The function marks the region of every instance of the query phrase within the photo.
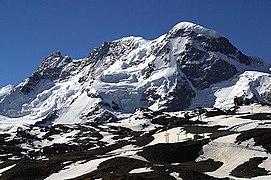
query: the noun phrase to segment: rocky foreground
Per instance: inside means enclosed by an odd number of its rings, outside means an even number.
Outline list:
[[[226,112],[216,109],[198,109],[194,111],[183,111],[171,113],[155,112],[148,109],[138,109],[133,116],[104,124],[92,123],[68,125],[58,124],[46,127],[37,125],[17,129],[18,132],[1,134],[0,139],[0,179],[111,179],[223,179],[238,178],[267,179],[271,178],[271,107],[254,104],[248,106],[243,106]]]

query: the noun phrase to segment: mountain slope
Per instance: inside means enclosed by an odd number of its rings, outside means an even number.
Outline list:
[[[258,58],[246,56],[219,33],[191,23],[183,22],[173,27],[168,33],[154,40],[145,40],[139,37],[128,37],[105,43],[95,49],[84,59],[75,60],[56,51],[46,58],[32,75],[15,87],[9,86],[0,89],[0,179],[45,179],[49,180],[72,179],[186,179],[198,180],[251,178],[249,179],[270,179],[271,173],[271,105],[271,85],[270,64]]]
[[[147,107],[153,110],[174,111],[192,108],[199,106],[210,107],[229,108],[234,105],[234,97],[252,98],[257,101],[270,103],[270,64],[258,58],[250,57],[245,55],[230,43],[228,39],[216,32],[188,22],[181,22],[173,27],[168,33],[154,40],[148,40],[138,37],[128,37],[113,41],[103,43],[100,47],[94,49],[85,59],[74,60],[67,56],[62,56],[59,50],[53,53],[43,61],[36,71],[27,79],[14,88],[10,93],[4,95],[0,103],[0,121],[13,123],[16,119],[16,124],[31,123],[47,124],[56,123],[105,122],[118,120],[116,118],[132,114],[138,107]]]

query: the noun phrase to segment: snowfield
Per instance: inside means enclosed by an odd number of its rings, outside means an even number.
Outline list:
[[[263,148],[259,147],[255,147],[252,139],[252,142],[247,142],[247,144],[237,145],[235,144],[236,136],[239,134],[232,134],[234,135],[229,135],[215,140],[203,147],[203,155],[201,156],[197,159],[198,161],[206,159],[213,159],[216,161],[220,161],[224,163],[221,168],[220,168],[214,172],[208,173],[210,175],[217,177],[230,177],[230,172],[234,169],[239,165],[249,160],[250,158],[255,157],[266,157],[270,158],[271,156],[270,154],[266,153],[266,152]],[[263,167],[267,170],[271,169],[267,165]]]

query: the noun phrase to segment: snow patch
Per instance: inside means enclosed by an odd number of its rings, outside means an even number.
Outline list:
[[[130,174],[141,173],[150,172],[154,171],[149,167],[142,167],[144,168],[139,168],[131,170],[129,173]]]
[[[2,173],[16,166],[16,164],[13,165],[0,169],[0,175],[1,177]]]

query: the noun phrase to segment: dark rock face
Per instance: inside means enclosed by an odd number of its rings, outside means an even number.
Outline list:
[[[163,97],[161,97],[161,95],[157,93],[157,88],[155,87],[151,87],[146,90],[143,95],[144,96],[143,100],[144,99],[148,100],[148,104],[149,106],[153,105],[156,101],[164,101],[165,99],[166,98],[167,99],[167,103],[163,105],[163,110],[167,111],[171,111],[184,110],[184,109],[189,107],[193,98],[196,96],[195,92],[191,87],[188,81],[185,77],[178,77],[176,80],[176,84],[174,88],[171,92],[168,92],[167,97]]]
[[[187,46],[187,50],[180,54],[179,62],[178,65],[179,65],[181,70],[187,77],[190,80],[194,87],[198,89],[202,89],[206,88],[215,83],[230,79],[231,78],[238,73],[238,71],[235,66],[228,63],[224,60],[219,57],[209,53],[202,51],[190,46]]]
[[[81,114],[80,119],[84,119],[91,120],[89,119],[93,120],[93,122],[97,124],[101,124],[109,122],[114,122],[118,120],[118,118],[113,114],[107,110],[105,109],[107,108],[101,107],[104,105],[97,105],[95,109],[86,114]]]
[[[150,106],[155,103],[155,101],[159,99],[160,97],[159,93],[158,95],[156,91],[158,89],[155,87],[151,87],[149,88],[145,91],[143,95],[145,100],[146,98],[148,101],[148,105]]]
[[[185,51],[179,54],[177,58],[181,70],[187,77],[192,83],[194,87],[198,89],[202,89],[206,88],[215,83],[227,80],[231,78],[239,72],[236,67],[223,59],[223,55],[242,64],[247,65],[252,65],[252,59],[244,54],[231,44],[227,38],[221,36],[219,37],[215,37],[207,36],[200,34],[188,29],[180,29],[174,32],[170,32],[167,36],[169,39],[180,37],[185,37],[190,41],[186,44]],[[220,53],[222,56],[217,55]]]
[[[179,29],[179,30],[175,32],[171,32],[171,34],[168,34],[169,39],[170,38],[183,37],[187,37],[187,38],[192,40],[199,44],[205,51],[218,52],[219,52],[233,58],[234,59],[239,62],[246,65],[250,65],[252,62],[251,58],[245,55],[235,47],[231,44],[227,38],[221,36],[219,37],[211,37],[199,34],[193,31],[185,29]]]
[[[185,78],[180,78],[177,82],[175,89],[171,92],[169,93],[169,97],[173,97],[171,98],[173,99],[168,101],[166,111],[173,111],[182,110],[188,108],[190,105],[192,100],[196,95],[194,91],[190,86],[188,82]]]
[[[230,43],[228,39],[224,37],[215,38],[211,38],[211,39],[207,38],[203,36],[201,36],[197,38],[203,42],[207,42],[203,47],[206,51],[220,52],[220,53],[231,56],[232,57],[236,57],[235,60],[241,63],[246,65],[250,65],[251,63],[251,59],[247,56],[245,55]],[[210,40],[208,42],[208,39]]]
[[[87,58],[87,62],[85,65],[85,66],[89,65],[91,66],[90,70],[90,74],[94,77],[96,76],[94,75],[99,75],[102,71],[110,66],[114,61],[107,61],[106,62],[105,57],[109,56],[110,47],[114,45],[105,41],[99,48],[94,48],[91,53],[90,52]]]
[[[269,87],[270,91],[265,93],[261,94],[260,95],[265,102],[265,103],[270,104],[271,104],[271,85],[269,85]]]
[[[73,61],[72,60],[71,58],[66,56],[64,58],[59,51],[57,51],[52,53],[49,57],[45,58],[45,59],[34,73],[29,77],[24,85],[20,89],[22,93],[28,94],[34,90],[41,80],[49,80],[51,81],[63,79],[69,75],[70,75],[71,71],[71,68],[67,71],[63,72],[65,66]]]
[[[96,123],[101,124],[108,122],[114,122],[118,120],[118,118],[114,115],[108,111],[104,110],[106,111],[104,111],[98,115],[100,116],[94,119],[95,124]]]
[[[58,111],[54,111],[49,113],[48,114],[43,120],[42,118],[42,120],[35,123],[35,126],[47,126],[52,124],[54,120],[58,117],[57,112]]]
[[[148,64],[148,66],[149,67],[145,68],[144,79],[145,79],[149,78],[154,70],[154,68],[152,64]]]
[[[26,94],[27,94],[34,90],[35,86],[40,82],[41,76],[39,73],[35,72],[28,78],[28,79],[27,83],[21,88],[21,92],[25,93]]]
[[[116,60],[127,54],[133,50],[136,46],[133,41],[132,39],[127,39],[129,40],[123,41],[105,42],[98,48],[94,48],[91,53],[90,52],[87,58],[87,62],[86,65],[90,65],[90,75],[94,77],[99,75],[106,69],[110,66],[115,63]]]
[[[112,102],[112,108],[115,110],[119,110],[120,108],[118,104],[113,101]]]
[[[60,68],[62,65],[60,64],[64,58],[59,51],[57,51],[53,53],[42,62],[40,66],[39,66],[37,71],[39,72],[41,76],[46,76],[48,79],[53,80],[59,77],[58,75],[59,75]]]
[[[96,60],[101,59],[105,57],[106,57],[107,54],[110,48],[111,44],[112,43],[106,42],[102,43],[102,45],[98,48],[92,49],[94,50],[90,53],[89,54],[87,58],[88,58],[88,59],[93,61],[94,59]]]

